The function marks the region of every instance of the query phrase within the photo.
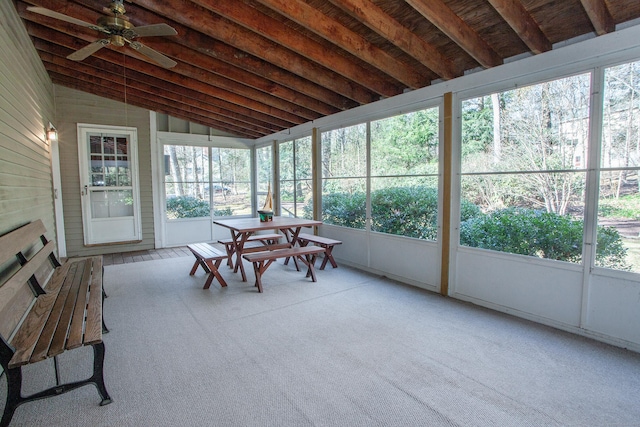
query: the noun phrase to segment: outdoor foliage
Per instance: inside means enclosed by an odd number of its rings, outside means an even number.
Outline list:
[[[209,205],[208,201],[189,196],[179,196],[167,199],[167,218],[171,219],[188,218],[207,217],[209,216]],[[221,209],[214,209],[213,216],[229,216],[233,215],[232,209],[228,207],[225,207]]]
[[[582,256],[583,222],[564,215],[538,210],[511,207],[473,217],[461,223],[460,236],[460,243],[467,246],[494,250],[504,252],[577,263],[581,262]],[[611,227],[599,227],[596,259],[599,266],[626,270],[630,268],[625,264],[626,250],[623,246],[621,238],[617,230]]]
[[[540,210],[513,207],[494,211],[484,215],[478,206],[463,199],[461,207],[460,243],[467,246],[576,263],[582,262],[582,248],[583,222],[568,216]],[[435,240],[437,236],[437,189],[424,187],[401,187],[373,191],[371,197],[372,205],[373,231],[431,240]],[[323,195],[323,217],[326,223],[355,228],[365,228],[365,193],[359,192],[354,194],[336,193]],[[626,252],[617,229],[611,227],[599,227],[596,259],[599,266],[629,271],[629,266],[625,263]],[[306,213],[311,215],[312,205]]]
[[[170,219],[186,218],[205,217],[209,216],[209,205],[208,201],[189,196],[178,196],[174,197],[168,198],[166,202],[167,218]]]

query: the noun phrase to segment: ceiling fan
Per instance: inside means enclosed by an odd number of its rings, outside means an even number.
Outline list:
[[[113,0],[108,7],[103,8],[104,13],[108,15],[99,18],[96,25],[41,7],[32,6],[26,7],[29,11],[95,30],[108,35],[103,39],[99,39],[71,54],[66,58],[76,61],[81,61],[109,44],[120,47],[127,45],[166,68],[171,68],[178,64],[175,61],[135,40],[136,37],[161,36],[177,35],[176,30],[165,23],[148,25],[136,27],[129,22],[129,18],[124,15],[126,11],[122,0]]]

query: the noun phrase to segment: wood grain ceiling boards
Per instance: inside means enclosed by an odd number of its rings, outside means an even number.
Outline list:
[[[614,31],[617,25],[640,17],[640,0],[230,0],[125,0],[126,15],[135,26],[166,23],[177,30],[178,36],[139,38],[140,42],[176,61],[178,65],[166,70],[128,47],[108,47],[80,62],[68,60],[67,55],[102,37],[99,32],[28,11],[27,6],[39,6],[94,24],[109,4],[109,0],[13,0],[40,56],[54,83],[122,101],[135,105],[247,138],[258,138],[322,117],[462,75],[467,70],[499,66],[508,58],[527,53],[538,54],[552,49],[553,44],[586,34],[599,35]]]

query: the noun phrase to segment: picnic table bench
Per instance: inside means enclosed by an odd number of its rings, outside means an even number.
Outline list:
[[[243,248],[243,252],[254,251],[262,246],[275,244],[284,236],[276,233],[271,233],[269,234],[254,234],[248,237]],[[236,242],[231,238],[217,240],[219,244],[224,244],[228,257],[227,263],[230,268],[234,268],[233,263],[233,256],[235,253],[235,248]]]
[[[0,287],[0,362],[7,378],[7,396],[0,427],[8,426],[18,406],[29,401],[58,395],[88,384],[94,384],[101,398],[100,406],[111,403],[111,399],[106,389],[103,374],[105,348],[102,338],[104,324],[102,312],[104,295],[102,286],[103,270],[102,256],[69,259],[64,264],[60,263],[54,253],[54,241],[47,241],[45,225],[39,220],[23,226],[0,237],[0,277],[6,278]],[[62,384],[56,356],[82,346],[93,346],[93,375],[88,379]],[[53,357],[56,382],[55,386],[28,396],[22,396],[22,366],[42,361]]]
[[[312,243],[325,249],[325,256],[319,270],[323,270],[329,261],[334,269],[338,267],[333,257],[332,252],[334,246],[342,244],[342,242],[337,240],[332,239],[316,235],[305,233],[300,233],[298,237],[298,244],[303,247],[309,245],[307,244]]]
[[[222,261],[228,257],[227,253],[225,253],[215,248],[207,243],[197,243],[187,245],[187,248],[192,252],[196,259],[196,260],[189,274],[193,276],[197,270],[198,266],[202,266],[206,273],[208,273],[208,277],[203,288],[208,290],[214,278],[217,278],[222,287],[226,287],[227,283],[221,275],[218,269]]]
[[[314,246],[298,247],[292,247],[252,253],[243,254],[243,258],[252,263],[253,265],[256,278],[255,285],[261,294],[263,291],[261,277],[270,265],[276,260],[280,258],[288,258],[293,257],[298,259],[308,267],[306,277],[311,276],[313,282],[317,282],[314,269],[315,258],[318,253],[324,252],[324,248]]]

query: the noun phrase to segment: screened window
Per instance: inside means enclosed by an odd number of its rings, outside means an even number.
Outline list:
[[[605,69],[603,109],[603,125],[601,143],[600,175],[597,241],[596,252],[596,266],[640,272],[640,244],[638,240],[640,233],[640,196],[638,174],[640,167],[640,62],[635,62]]]
[[[583,222],[589,123],[590,75],[584,74],[462,101],[461,217],[460,244],[511,253],[578,263],[582,262]]]
[[[375,231],[431,240],[437,239],[438,200],[438,163],[439,111],[437,107],[371,122],[371,215],[372,219],[371,230]]]
[[[165,145],[165,190],[167,219],[192,218],[198,217],[239,215],[251,213],[250,150],[243,149],[172,145]]]
[[[273,172],[272,151],[270,146],[260,148],[256,149],[257,184],[258,204],[258,209],[260,209],[264,206],[269,189],[273,192],[273,190],[270,186],[273,178]]]
[[[311,136],[286,142],[280,144],[279,149],[280,175],[280,200],[281,214],[284,216],[291,216],[309,218],[313,216],[311,200],[312,196],[312,151]]]
[[[367,151],[366,124],[359,125],[338,129],[322,133],[321,141],[322,147],[322,220],[327,223],[342,226],[364,229],[366,224],[366,199]]]

